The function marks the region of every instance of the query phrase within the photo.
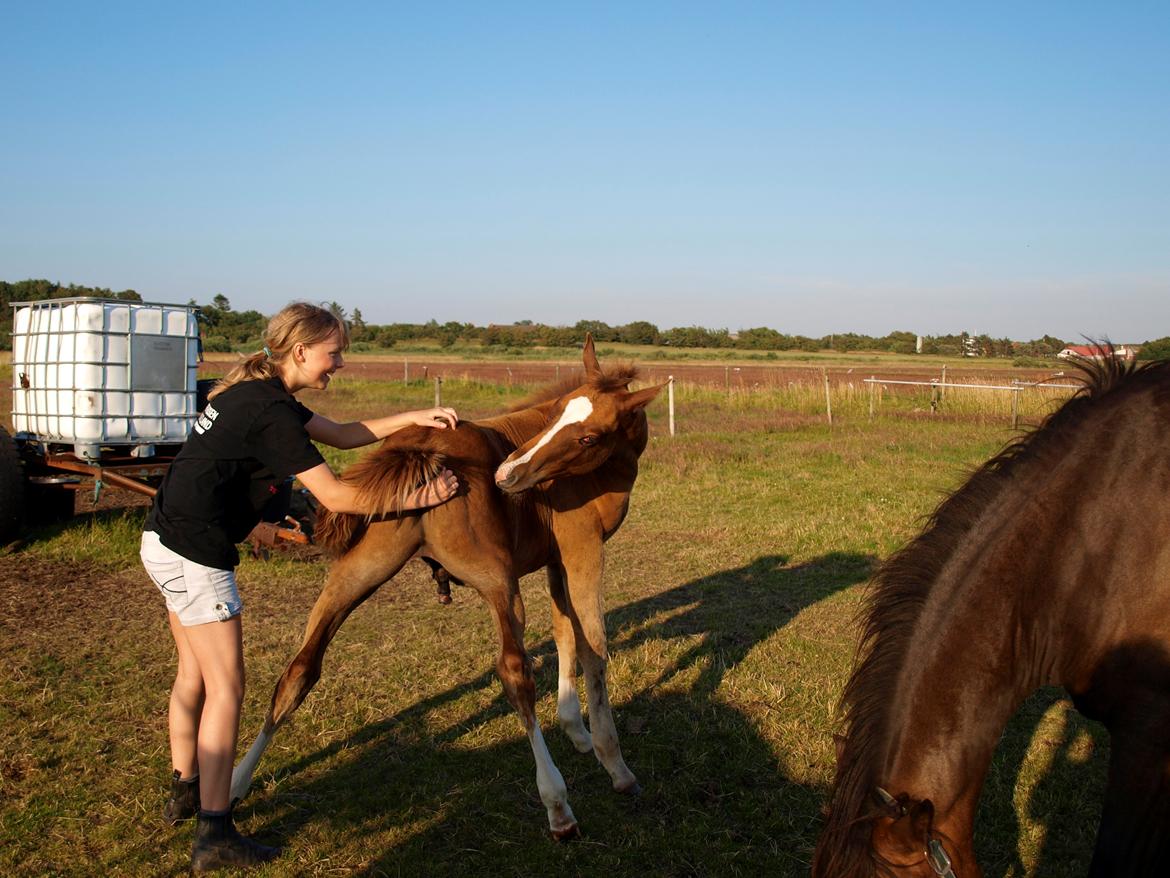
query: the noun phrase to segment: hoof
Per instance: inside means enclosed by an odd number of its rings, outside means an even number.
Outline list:
[[[642,792],[642,788],[636,779],[631,782],[623,786],[615,786],[615,791],[623,795],[631,797],[638,797]]]
[[[437,596],[438,602],[442,605],[448,605],[452,603],[452,598],[450,594],[440,594]]]
[[[555,828],[551,828],[550,832],[555,841],[560,842],[565,842],[580,838],[581,836],[579,825],[575,822],[563,827]]]
[[[233,805],[246,797],[250,790],[251,782],[251,778],[241,778],[240,780],[231,784],[229,791],[229,800]]]

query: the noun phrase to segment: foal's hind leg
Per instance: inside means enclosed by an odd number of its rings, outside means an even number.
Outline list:
[[[638,781],[623,759],[609,699],[606,679],[608,652],[601,587],[602,573],[601,548],[599,544],[596,553],[586,552],[564,560],[564,575],[567,585],[567,604],[560,609],[572,619],[576,635],[578,656],[584,671],[589,714],[589,722],[595,755],[610,775],[615,791],[634,795],[640,792]]]
[[[533,752],[536,765],[538,790],[547,812],[551,834],[560,841],[578,835],[578,826],[568,802],[566,785],[547,748],[535,711],[535,682],[530,659],[524,648],[523,635],[525,623],[524,609],[517,580],[513,577],[501,574],[490,578],[465,580],[475,586],[491,610],[497,625],[501,648],[496,668],[507,698],[520,715]]]
[[[259,760],[275,732],[299,706],[320,677],[324,652],[332,638],[353,609],[402,568],[419,547],[417,524],[412,520],[373,524],[358,544],[332,565],[327,581],[310,614],[301,648],[287,667],[276,686],[264,725],[258,737],[232,773],[231,799],[239,799],[246,795]]]
[[[551,601],[553,632],[558,654],[558,695],[557,699],[558,717],[561,727],[580,753],[589,753],[593,751],[593,740],[583,720],[577,688],[577,636],[569,610],[564,573],[559,564],[553,563],[547,569]]]

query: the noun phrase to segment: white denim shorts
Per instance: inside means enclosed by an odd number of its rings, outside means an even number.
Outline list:
[[[186,627],[227,620],[241,613],[243,607],[236,582],[234,571],[205,566],[185,558],[161,544],[158,534],[152,531],[146,531],[142,534],[140,557],[147,572],[165,598],[168,610],[174,612],[182,625]]]

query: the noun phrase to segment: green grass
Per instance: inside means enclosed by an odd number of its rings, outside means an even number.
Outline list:
[[[490,618],[471,592],[459,588],[450,607],[437,605],[425,567],[414,563],[353,614],[328,652],[321,682],[266,754],[238,817],[244,830],[287,845],[284,857],[258,875],[707,875],[805,875],[833,765],[834,709],[852,660],[860,589],[876,564],[912,535],[935,503],[1011,435],[1002,419],[884,412],[871,423],[864,411],[845,410],[831,430],[814,404],[778,395],[741,398],[695,389],[679,397],[680,435],[666,437],[664,399],[650,406],[652,436],[626,524],[607,545],[606,597],[612,653],[609,682],[624,753],[645,789],[637,800],[616,796],[596,760],[575,753],[555,722],[556,667],[542,578],[526,578],[527,642],[535,661],[541,721],[585,835],[580,842],[559,846],[548,839],[528,744],[492,673],[496,646]],[[191,828],[162,826],[159,816],[167,777],[166,705],[174,655],[160,600],[136,564],[140,509],[79,516],[70,526],[37,530],[22,551],[0,559],[0,638],[6,663],[0,678],[0,873],[28,875],[180,874],[185,868]],[[987,783],[977,840],[986,875],[1078,875],[1087,871],[1107,748],[1101,729],[1078,718],[1058,692],[1042,692],[1009,725]],[[246,559],[240,569],[249,685],[243,724],[244,746],[259,728],[274,681],[296,649],[326,566],[276,557],[266,562]],[[337,419],[431,404],[429,387],[341,379],[306,404]],[[524,391],[451,380],[443,394],[466,418],[487,414]]]

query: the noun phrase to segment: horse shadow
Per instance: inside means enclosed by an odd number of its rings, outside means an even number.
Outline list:
[[[832,553],[793,567],[783,555],[767,555],[608,611],[612,658],[637,655],[654,667],[639,669],[640,689],[622,696],[616,715],[626,754],[644,789],[638,798],[618,796],[595,758],[578,754],[559,730],[545,728],[548,745],[565,779],[585,836],[581,844],[555,845],[546,838],[544,808],[537,795],[530,747],[523,736],[470,750],[464,742],[480,727],[514,713],[501,694],[486,652],[483,673],[361,729],[353,735],[276,767],[270,786],[241,803],[241,809],[261,820],[261,834],[293,841],[305,831],[346,833],[350,850],[355,826],[369,839],[368,858],[350,871],[363,875],[475,872],[538,874],[553,872],[677,875],[724,874],[807,874],[825,789],[788,777],[781,756],[759,729],[760,716],[750,717],[721,698],[718,690],[749,653],[789,623],[802,610],[868,578],[877,562],[871,555]],[[539,693],[556,692],[556,648],[550,639],[530,644]],[[490,686],[498,693],[489,704],[454,722],[436,722],[457,703]]]
[[[1010,725],[993,765],[979,818],[992,821],[999,815],[1010,815],[1009,837],[1035,839],[1030,873],[1045,876],[1082,875],[1092,867],[1103,874],[1161,874],[1170,849],[1166,828],[1170,813],[1162,787],[1165,768],[1164,744],[1170,724],[1165,692],[1170,691],[1170,651],[1160,639],[1147,636],[1123,639],[1108,650],[1098,662],[1090,689],[1074,700],[1062,689],[1044,688],[1027,700]],[[976,848],[987,874],[1023,875],[1028,872],[1018,851],[1006,852],[980,848],[977,822]],[[1112,739],[1105,725],[1074,710],[1074,702],[1092,716],[1109,719],[1120,743]],[[1021,813],[1027,825],[1021,826],[1016,813]],[[1131,749],[1113,753],[1114,745]],[[1112,787],[1106,806],[1106,783]]]
[[[977,856],[986,876],[1074,876],[1086,874],[1091,860],[1104,791],[1110,737],[1104,727],[1075,711],[1066,692],[1056,687],[1044,687],[1027,699],[1006,727],[986,779],[976,819],[975,843]],[[1032,839],[1037,849],[1030,868],[1023,860],[1018,843],[1009,850],[996,845],[995,838]]]

